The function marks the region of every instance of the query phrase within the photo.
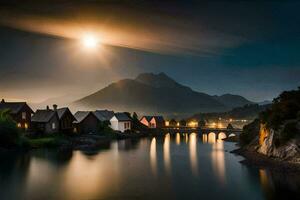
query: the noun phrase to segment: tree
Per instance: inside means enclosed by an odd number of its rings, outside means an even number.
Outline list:
[[[179,125],[185,127],[187,124],[188,123],[184,120],[180,120],[179,124],[181,124]]]
[[[11,112],[8,110],[0,110],[0,146],[4,147],[8,147],[17,146],[20,141],[20,134],[16,124],[11,118],[9,113]]]
[[[138,116],[136,112],[134,112],[132,117],[134,121],[139,121]]]
[[[177,123],[175,119],[171,119],[169,123],[169,126],[174,127],[178,124]]]
[[[227,126],[227,129],[232,129],[230,130],[234,129],[234,128],[230,122]]]
[[[200,120],[198,123],[198,127],[205,127],[206,123],[204,119]]]

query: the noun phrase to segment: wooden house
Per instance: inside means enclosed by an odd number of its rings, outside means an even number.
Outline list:
[[[98,132],[99,120],[93,112],[87,111],[79,111],[75,113],[74,118],[75,116],[76,121],[73,122],[74,126],[74,132],[81,134],[94,134]]]
[[[44,110],[37,110],[34,114],[31,119],[32,123],[32,129],[36,131],[36,133],[44,133],[46,134],[55,133],[59,132],[60,128],[59,118],[57,112],[53,110],[49,109],[48,105],[47,108]]]
[[[18,127],[23,129],[26,130],[30,128],[31,126],[31,117],[34,112],[33,111],[28,105],[26,102],[6,102],[3,98],[2,101],[0,103],[0,110],[10,110],[10,115],[12,119],[16,122]]]
[[[66,107],[57,109],[57,107],[58,106],[54,105],[54,111],[56,111],[58,115],[59,119],[59,123],[60,131],[64,133],[71,133],[73,130],[73,122],[76,120],[74,116],[69,109],[69,108]]]
[[[110,119],[114,116],[114,112],[113,111],[105,110],[98,110],[94,111],[94,113],[99,120],[103,122],[104,121],[110,121]]]
[[[148,127],[150,127],[150,120],[151,120],[153,116],[143,116],[140,120],[141,123]]]
[[[150,128],[161,128],[165,126],[165,121],[163,117],[161,116],[143,116],[140,121],[141,123]]]
[[[132,122],[128,115],[124,113],[115,113],[113,117],[110,119],[111,127],[114,130],[124,132],[128,130],[131,130]]]

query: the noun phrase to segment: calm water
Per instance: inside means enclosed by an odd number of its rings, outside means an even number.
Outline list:
[[[1,155],[0,178],[0,199],[28,199],[32,200],[39,199],[65,199],[69,200],[84,199],[217,199],[234,199],[253,200],[282,198],[283,194],[293,196],[295,191],[299,191],[299,177],[288,177],[284,175],[274,174],[262,169],[249,168],[240,164],[241,157],[228,153],[236,148],[234,144],[215,140],[215,138],[193,134],[187,135],[177,135],[173,136],[167,135],[161,138],[146,138],[138,140],[126,140],[108,143],[105,148],[91,154],[78,151],[67,153],[58,153],[50,150],[34,151],[23,155],[17,154]]]

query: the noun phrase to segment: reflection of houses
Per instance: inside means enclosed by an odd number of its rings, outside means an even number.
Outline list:
[[[131,130],[131,120],[127,114],[123,113],[115,113],[113,117],[110,119],[111,127],[113,130],[122,131],[120,132],[125,132],[127,130]]]
[[[77,133],[84,134],[97,133],[98,129],[99,121],[95,114],[93,112],[87,111],[77,111],[74,116],[76,120],[75,122],[74,120],[74,131]]]
[[[63,108],[59,108],[58,110],[56,105],[54,105],[54,111],[58,111],[57,112],[59,118],[60,130],[65,133],[69,133],[72,132],[73,128],[73,121],[75,121],[76,120],[72,113],[71,112],[67,107]]]
[[[5,102],[5,100],[3,98],[2,101],[0,103],[0,110],[6,110],[6,109],[10,110],[10,115],[15,122],[16,122],[18,127],[21,128],[26,129],[30,128],[31,122],[31,114],[33,113],[32,109],[28,106],[26,102]]]
[[[110,121],[110,119],[114,116],[114,112],[113,111],[105,110],[97,110],[94,112],[95,116],[99,119],[98,120],[103,122],[104,121]]]
[[[165,121],[163,117],[161,116],[143,116],[140,120],[141,123],[150,128],[161,128],[165,126]]]
[[[59,118],[57,112],[53,110],[49,109],[48,105],[46,110],[37,110],[31,119],[32,123],[32,128],[38,133],[55,133],[59,131]]]

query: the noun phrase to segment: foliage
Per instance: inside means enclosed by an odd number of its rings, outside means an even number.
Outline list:
[[[139,121],[138,116],[136,112],[134,112],[132,116],[133,121]]]
[[[180,120],[180,123],[179,121],[180,126],[186,126],[187,124],[188,123],[184,120]]]
[[[266,124],[268,128],[273,128],[274,130],[278,130],[284,123],[287,120],[296,119],[299,111],[300,111],[300,88],[299,86],[298,90],[286,91],[282,93],[278,97],[274,99],[271,108],[268,109],[260,114],[260,118],[262,122]]]
[[[294,138],[298,136],[299,138],[300,134],[300,130],[298,129],[297,128],[297,122],[295,121],[290,122],[286,123],[283,129],[280,133],[280,142],[283,143],[287,142],[289,140]]]
[[[260,121],[258,118],[251,123],[243,127],[243,131],[240,135],[240,145],[243,146],[250,144],[257,136],[258,138],[260,126]]]
[[[8,110],[1,110],[0,113],[0,146],[6,147],[10,147],[17,146],[21,144],[21,140],[20,133],[19,129],[18,129],[16,124],[11,118],[9,114],[11,112]]]
[[[101,121],[100,123],[99,121],[98,130],[99,132],[103,134],[108,133],[114,132],[113,131],[110,126],[111,125],[110,121]]]
[[[202,119],[198,122],[198,126],[201,127],[205,127],[206,123],[204,119]]]
[[[177,124],[176,120],[175,119],[171,119],[169,123],[169,126],[176,126]]]
[[[227,129],[234,129],[234,128],[230,122],[227,126]]]

